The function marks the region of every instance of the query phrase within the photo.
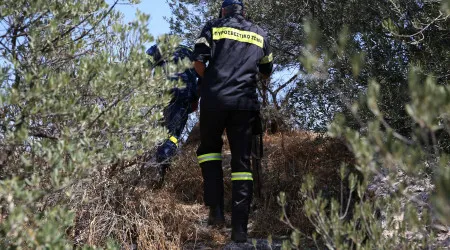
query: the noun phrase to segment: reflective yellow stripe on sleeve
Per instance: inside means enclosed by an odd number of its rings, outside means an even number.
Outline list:
[[[252,174],[253,173],[247,172],[234,172],[236,173],[232,173],[232,177],[231,180],[234,181],[243,181],[241,180],[253,181]]]
[[[176,137],[172,136],[171,137],[170,135],[169,140],[172,142],[178,147],[178,139]]]
[[[265,64],[269,63],[273,61],[273,55],[271,52],[269,55],[262,58],[260,62],[260,64]]]
[[[199,163],[201,163],[209,161],[221,161],[222,159],[221,153],[208,153],[210,154],[199,155],[197,158]]]
[[[254,32],[249,31],[245,31],[233,28],[227,27],[217,27],[212,29],[213,36],[213,40],[229,39],[241,42],[253,44],[262,48],[264,47],[264,37]]]

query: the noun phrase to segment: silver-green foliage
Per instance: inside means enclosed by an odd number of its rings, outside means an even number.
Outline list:
[[[447,148],[441,146],[440,138],[450,138],[450,88],[448,84],[438,84],[435,76],[412,64],[407,71],[403,73],[408,75],[408,102],[402,105],[412,122],[413,131],[407,135],[400,134],[390,125],[386,116],[380,107],[380,96],[383,90],[377,80],[370,80],[366,93],[362,99],[364,107],[368,108],[373,118],[363,125],[367,130],[359,131],[348,127],[343,116],[337,116],[333,124],[329,126],[329,135],[346,140],[355,157],[355,166],[360,175],[350,172],[346,166],[342,166],[340,173],[343,183],[347,183],[349,194],[339,200],[328,200],[314,190],[314,179],[310,176],[305,178],[301,191],[305,199],[304,210],[311,223],[315,226],[316,234],[311,238],[317,241],[317,234],[327,249],[438,249],[444,247],[445,242],[439,242],[436,236],[449,230],[450,220],[450,159]],[[323,66],[324,60],[316,60],[311,56],[318,53],[314,51],[308,51],[302,59],[312,61],[311,68]],[[307,236],[299,234],[300,229],[293,232],[291,244],[285,244],[285,248],[298,247],[300,240]],[[349,108],[357,121],[362,107],[357,102]],[[354,61],[352,67],[359,68],[364,61]],[[281,194],[280,199],[282,207],[286,201]],[[443,12],[447,5],[443,4]],[[282,218],[286,219],[286,213]]]
[[[3,0],[0,4],[0,201],[1,208],[0,229],[0,248],[57,249],[71,249],[69,229],[73,222],[74,213],[68,205],[78,184],[89,179],[94,174],[99,174],[108,166],[116,162],[129,160],[149,149],[164,136],[164,129],[157,125],[162,116],[162,108],[168,100],[167,90],[174,84],[166,80],[161,70],[155,70],[153,75],[143,46],[153,40],[147,29],[148,16],[138,12],[136,21],[126,25],[121,22],[121,16],[114,8],[118,1],[109,7],[104,0],[48,1]],[[169,70],[178,71],[188,65],[182,64],[169,66]],[[165,47],[169,50],[173,48],[176,41],[172,38]]]
[[[316,227],[316,231],[329,249],[433,249],[438,246],[435,240],[436,233],[449,226],[448,209],[450,205],[448,194],[448,179],[449,159],[447,154],[426,146],[417,138],[403,138],[387,125],[377,105],[380,88],[376,82],[371,82],[367,98],[368,104],[376,118],[369,123],[367,134],[363,134],[346,127],[343,119],[338,118],[330,128],[331,136],[345,137],[356,158],[356,166],[363,176],[363,181],[359,181],[355,174],[347,175],[345,167],[342,168],[341,175],[344,180],[348,175],[350,195],[340,203],[335,200],[329,201],[313,192],[314,182],[309,176],[305,181],[302,191],[306,198],[305,213]],[[420,132],[426,131],[431,137],[437,127],[441,127],[440,123],[449,123],[448,117],[443,119],[429,119],[430,114],[440,117],[448,116],[450,101],[450,92],[448,86],[437,86],[430,76],[424,84],[415,84],[415,79],[419,78],[415,69],[411,69],[410,91],[411,103],[406,107],[409,113],[420,126]],[[436,107],[432,101],[425,102],[424,98],[432,98],[448,110]],[[427,198],[436,190],[433,203]]]

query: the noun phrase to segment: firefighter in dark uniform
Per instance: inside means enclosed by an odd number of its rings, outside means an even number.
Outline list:
[[[164,125],[168,131],[168,138],[157,148],[156,157],[156,161],[158,164],[159,184],[163,183],[165,174],[170,165],[170,161],[177,151],[178,142],[188,119],[188,115],[197,109],[199,97],[197,87],[197,75],[194,69],[190,68],[183,72],[177,73],[172,76],[168,76],[171,81],[177,81],[181,80],[185,85],[179,88],[174,88],[170,90],[172,97],[168,105],[164,110]],[[177,47],[172,55],[172,57],[166,60],[162,58],[160,50],[157,45],[154,45],[147,50],[147,54],[152,56],[154,62],[153,67],[165,67],[167,60],[171,60],[175,65],[180,60],[187,58],[192,61],[193,59],[193,52],[190,48],[181,45]]]
[[[221,18],[210,21],[205,26],[195,44],[194,55],[194,64],[196,72],[203,78],[200,87],[200,94],[202,98],[200,105],[200,123],[201,143],[197,151],[198,161],[201,167],[204,180],[204,201],[210,210],[208,221],[210,225],[224,224],[224,193],[222,163],[222,133],[226,130],[232,156],[231,164],[232,172],[232,240],[236,242],[246,242],[248,217],[253,194],[253,179],[250,165],[252,130],[253,124],[258,116],[260,107],[257,92],[257,78],[261,75],[266,78],[270,76],[273,65],[267,34],[259,27],[244,18],[244,5],[242,0],[224,0],[222,6]]]

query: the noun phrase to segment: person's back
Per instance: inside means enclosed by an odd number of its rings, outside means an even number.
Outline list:
[[[220,18],[207,23],[202,33],[196,44],[196,61],[209,61],[209,65],[205,71],[203,80],[209,87],[200,89],[202,98],[201,106],[206,109],[211,110],[259,110],[258,98],[256,88],[256,83],[259,72],[266,75],[270,75],[272,66],[272,57],[267,39],[267,34],[258,26],[246,20],[240,12],[236,12],[223,18]]]
[[[247,242],[247,228],[250,205],[253,193],[253,180],[250,162],[252,131],[260,109],[256,90],[258,73],[268,77],[272,69],[272,56],[265,31],[243,18],[243,0],[225,0],[222,5],[222,13],[225,18],[220,18],[207,23],[196,43],[194,52],[195,68],[198,74],[204,77],[200,86],[201,93],[200,116],[200,131],[201,143],[197,151],[198,161],[201,167],[204,180],[204,200],[210,211],[208,223],[214,225],[222,225],[224,221],[224,195],[222,162],[222,133],[226,130],[232,156],[231,164],[232,196],[232,240],[236,242]]]

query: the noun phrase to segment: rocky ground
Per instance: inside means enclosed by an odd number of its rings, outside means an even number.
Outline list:
[[[430,206],[430,198],[434,189],[430,175],[423,178],[413,178],[409,176],[403,171],[400,169],[392,168],[394,169],[382,169],[373,179],[368,188],[368,192],[375,197],[383,197],[391,195],[397,192],[400,188],[403,185],[407,186],[403,192],[409,194],[409,198],[402,199],[402,205],[404,206],[409,203],[414,204],[418,209],[420,217],[423,208]],[[438,220],[434,220],[435,225],[433,229],[436,239],[436,246],[432,247],[433,249],[439,247],[446,249],[450,249],[450,228],[439,224]],[[384,222],[387,220],[382,215],[380,219]]]

